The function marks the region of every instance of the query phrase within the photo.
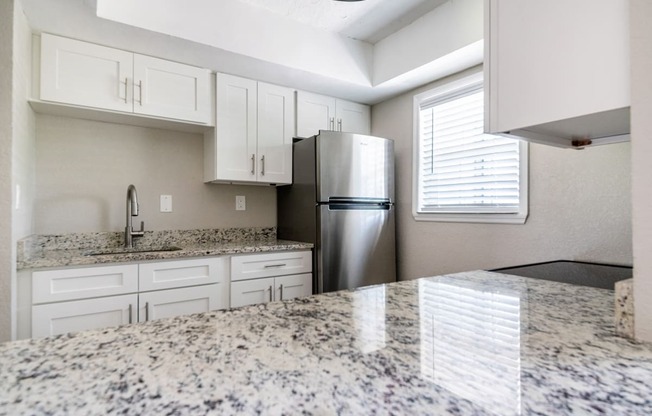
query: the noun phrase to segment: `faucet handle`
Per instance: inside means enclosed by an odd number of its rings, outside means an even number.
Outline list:
[[[143,236],[144,234],[144,221],[141,221],[140,230],[138,231],[132,231],[131,234],[133,236]]]

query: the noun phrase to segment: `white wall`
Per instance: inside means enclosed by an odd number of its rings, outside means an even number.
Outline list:
[[[107,123],[38,114],[36,124],[37,147],[36,166],[36,205],[34,213],[35,234],[106,231],[123,231],[125,226],[125,199],[128,185],[132,183],[137,187],[141,212],[134,220],[134,226],[145,220],[145,230],[245,227],[264,227],[276,225],[276,190],[272,187],[204,184],[202,180],[203,170],[203,135]],[[159,198],[161,194],[173,195],[173,213],[159,213]],[[246,195],[247,211],[235,211],[235,195]]]
[[[534,144],[530,145],[530,215],[525,225],[476,224],[416,222],[411,215],[412,185],[413,96],[437,85],[434,83],[374,106],[372,110],[372,134],[395,139],[396,154],[397,196],[397,243],[399,276],[402,280],[465,270],[484,269],[561,259],[626,264],[632,264],[630,189],[630,147],[629,143],[590,148],[582,151],[556,148]]]
[[[0,342],[6,341],[11,338],[11,303],[13,267],[12,232],[11,220],[12,216],[11,202],[12,150],[12,86],[13,14],[14,6],[13,1],[0,1],[0,8],[0,196],[0,248]]]
[[[473,0],[454,0],[445,3],[406,27],[375,44],[373,58],[373,84],[378,85],[427,65],[483,39],[484,15],[483,1]]]
[[[635,267],[634,274],[635,338],[646,341],[652,341],[652,195],[652,163],[652,121],[650,117],[652,110],[652,28],[649,23],[652,15],[652,3],[648,0],[630,0],[632,90],[632,111],[631,115],[632,137],[632,195],[634,234],[633,232],[634,261]]]

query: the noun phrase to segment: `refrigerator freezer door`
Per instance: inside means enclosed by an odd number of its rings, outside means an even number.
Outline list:
[[[394,201],[394,144],[392,140],[369,136],[338,132],[320,131],[317,141],[317,202],[329,202],[330,197],[345,198],[363,198],[386,199]]]
[[[366,209],[360,206],[355,209],[332,209],[327,205],[321,205],[319,209],[320,235],[320,242],[317,255],[317,280],[318,292],[327,292],[396,281],[395,240],[395,211],[392,205],[383,208],[373,207]]]

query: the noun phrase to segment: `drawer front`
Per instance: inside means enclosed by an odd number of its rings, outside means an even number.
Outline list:
[[[217,258],[205,258],[189,260],[149,263],[139,265],[139,284],[140,291],[148,291],[218,283],[228,283],[229,265],[227,258],[221,257]]]
[[[136,294],[116,296],[95,299],[91,299],[32,306],[32,337],[36,338],[86,330],[116,326],[136,321],[137,305],[138,297]]]
[[[231,257],[231,280],[234,281],[294,274],[309,273],[312,271],[312,255],[311,251],[300,251],[298,252],[286,252],[237,256]]]
[[[60,301],[74,300],[95,297],[117,295],[138,292],[138,265],[122,265],[115,266],[38,271],[32,273],[32,302],[35,304]]]

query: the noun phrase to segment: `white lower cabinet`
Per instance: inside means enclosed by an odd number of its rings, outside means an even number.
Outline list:
[[[127,324],[135,321],[138,303],[138,294],[112,296],[94,299],[80,300],[50,304],[36,305],[32,307],[32,337],[42,337],[80,331]]]
[[[236,307],[269,302],[287,300],[312,295],[312,257],[310,251],[299,251],[235,256],[231,258],[231,307]]]
[[[269,302],[273,301],[274,291],[274,278],[262,278],[264,279],[259,279],[240,281],[231,283],[231,307],[236,307]]]
[[[312,293],[312,273],[307,274],[284,276],[273,278],[265,278],[232,282],[231,285],[231,307],[237,307],[274,301],[290,300],[296,298],[310,296]]]
[[[312,294],[312,273],[307,273],[307,274],[283,276],[275,277],[275,299],[280,301],[309,296]]]
[[[207,257],[198,259],[166,261],[126,265],[71,268],[33,272],[31,278],[31,328],[21,328],[21,333],[37,337],[49,336],[91,329],[96,329],[181,315],[229,308],[229,257]]]
[[[138,303],[139,307],[138,316],[138,322],[143,322],[152,320],[196,313],[200,313],[218,309],[224,309],[228,307],[228,303],[220,299],[219,293],[221,289],[219,284],[208,285],[141,293],[138,296]]]

